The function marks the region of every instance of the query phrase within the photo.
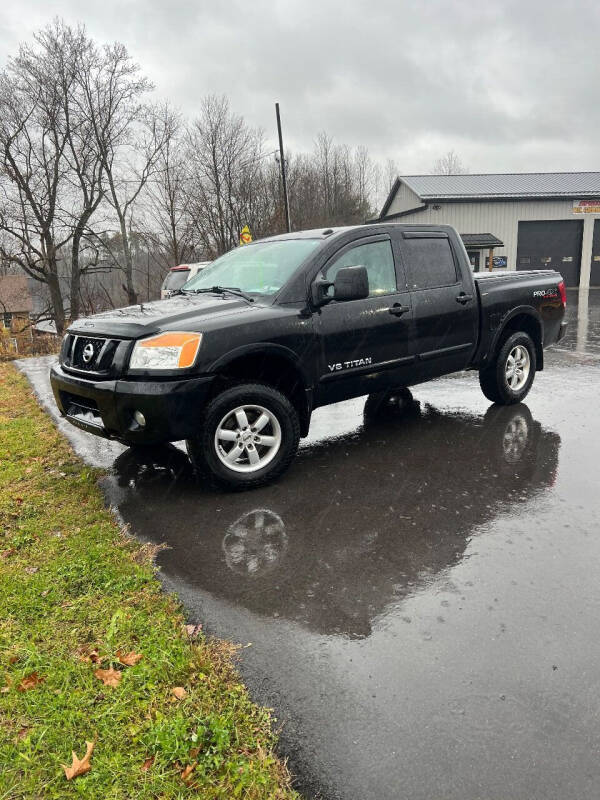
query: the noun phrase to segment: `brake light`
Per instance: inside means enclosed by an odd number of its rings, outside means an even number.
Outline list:
[[[560,281],[558,285],[558,290],[563,307],[566,308],[567,302],[567,298],[565,285],[564,281]]]

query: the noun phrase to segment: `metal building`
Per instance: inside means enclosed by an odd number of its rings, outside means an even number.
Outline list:
[[[552,268],[562,272],[568,287],[600,285],[600,172],[566,173],[431,175],[403,176],[396,179],[377,221],[397,221],[428,224],[452,224],[462,236],[474,270],[504,267],[511,269]]]

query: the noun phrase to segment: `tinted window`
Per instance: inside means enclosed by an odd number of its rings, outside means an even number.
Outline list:
[[[424,289],[450,285],[457,281],[456,268],[449,240],[445,238],[413,238],[403,239],[403,250],[406,257],[409,280],[409,289]]]
[[[163,289],[172,291],[180,289],[185,284],[189,277],[190,271],[189,269],[187,270],[177,270],[169,272],[164,281],[162,287]]]
[[[350,249],[333,261],[326,271],[324,276],[330,281],[334,281],[338,270],[343,267],[354,266],[365,266],[369,277],[369,295],[374,296],[397,292],[393,255],[390,241],[379,241],[356,246]],[[333,295],[333,286],[329,291]]]

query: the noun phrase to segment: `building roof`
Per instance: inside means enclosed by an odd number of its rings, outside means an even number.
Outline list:
[[[7,275],[5,276],[0,276],[0,314],[7,312],[16,313],[29,313],[33,311],[33,304],[29,286],[28,278],[24,275]]]
[[[495,236],[490,233],[467,233],[465,234],[460,234],[461,237],[465,246],[477,249],[482,248],[494,248],[503,247],[504,243]]]
[[[457,200],[548,199],[574,198],[583,199],[600,197],[600,172],[554,172],[548,173],[469,174],[461,175],[410,175],[397,178],[383,207],[381,217],[386,215],[401,181],[405,184],[424,202]]]

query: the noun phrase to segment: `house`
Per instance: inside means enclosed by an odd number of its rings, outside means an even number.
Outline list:
[[[0,331],[4,340],[2,349],[11,349],[18,352],[24,351],[23,345],[27,342],[31,342],[32,336],[32,329],[30,323],[30,316],[33,311],[33,301],[27,276],[21,275],[5,275],[0,277]]]

